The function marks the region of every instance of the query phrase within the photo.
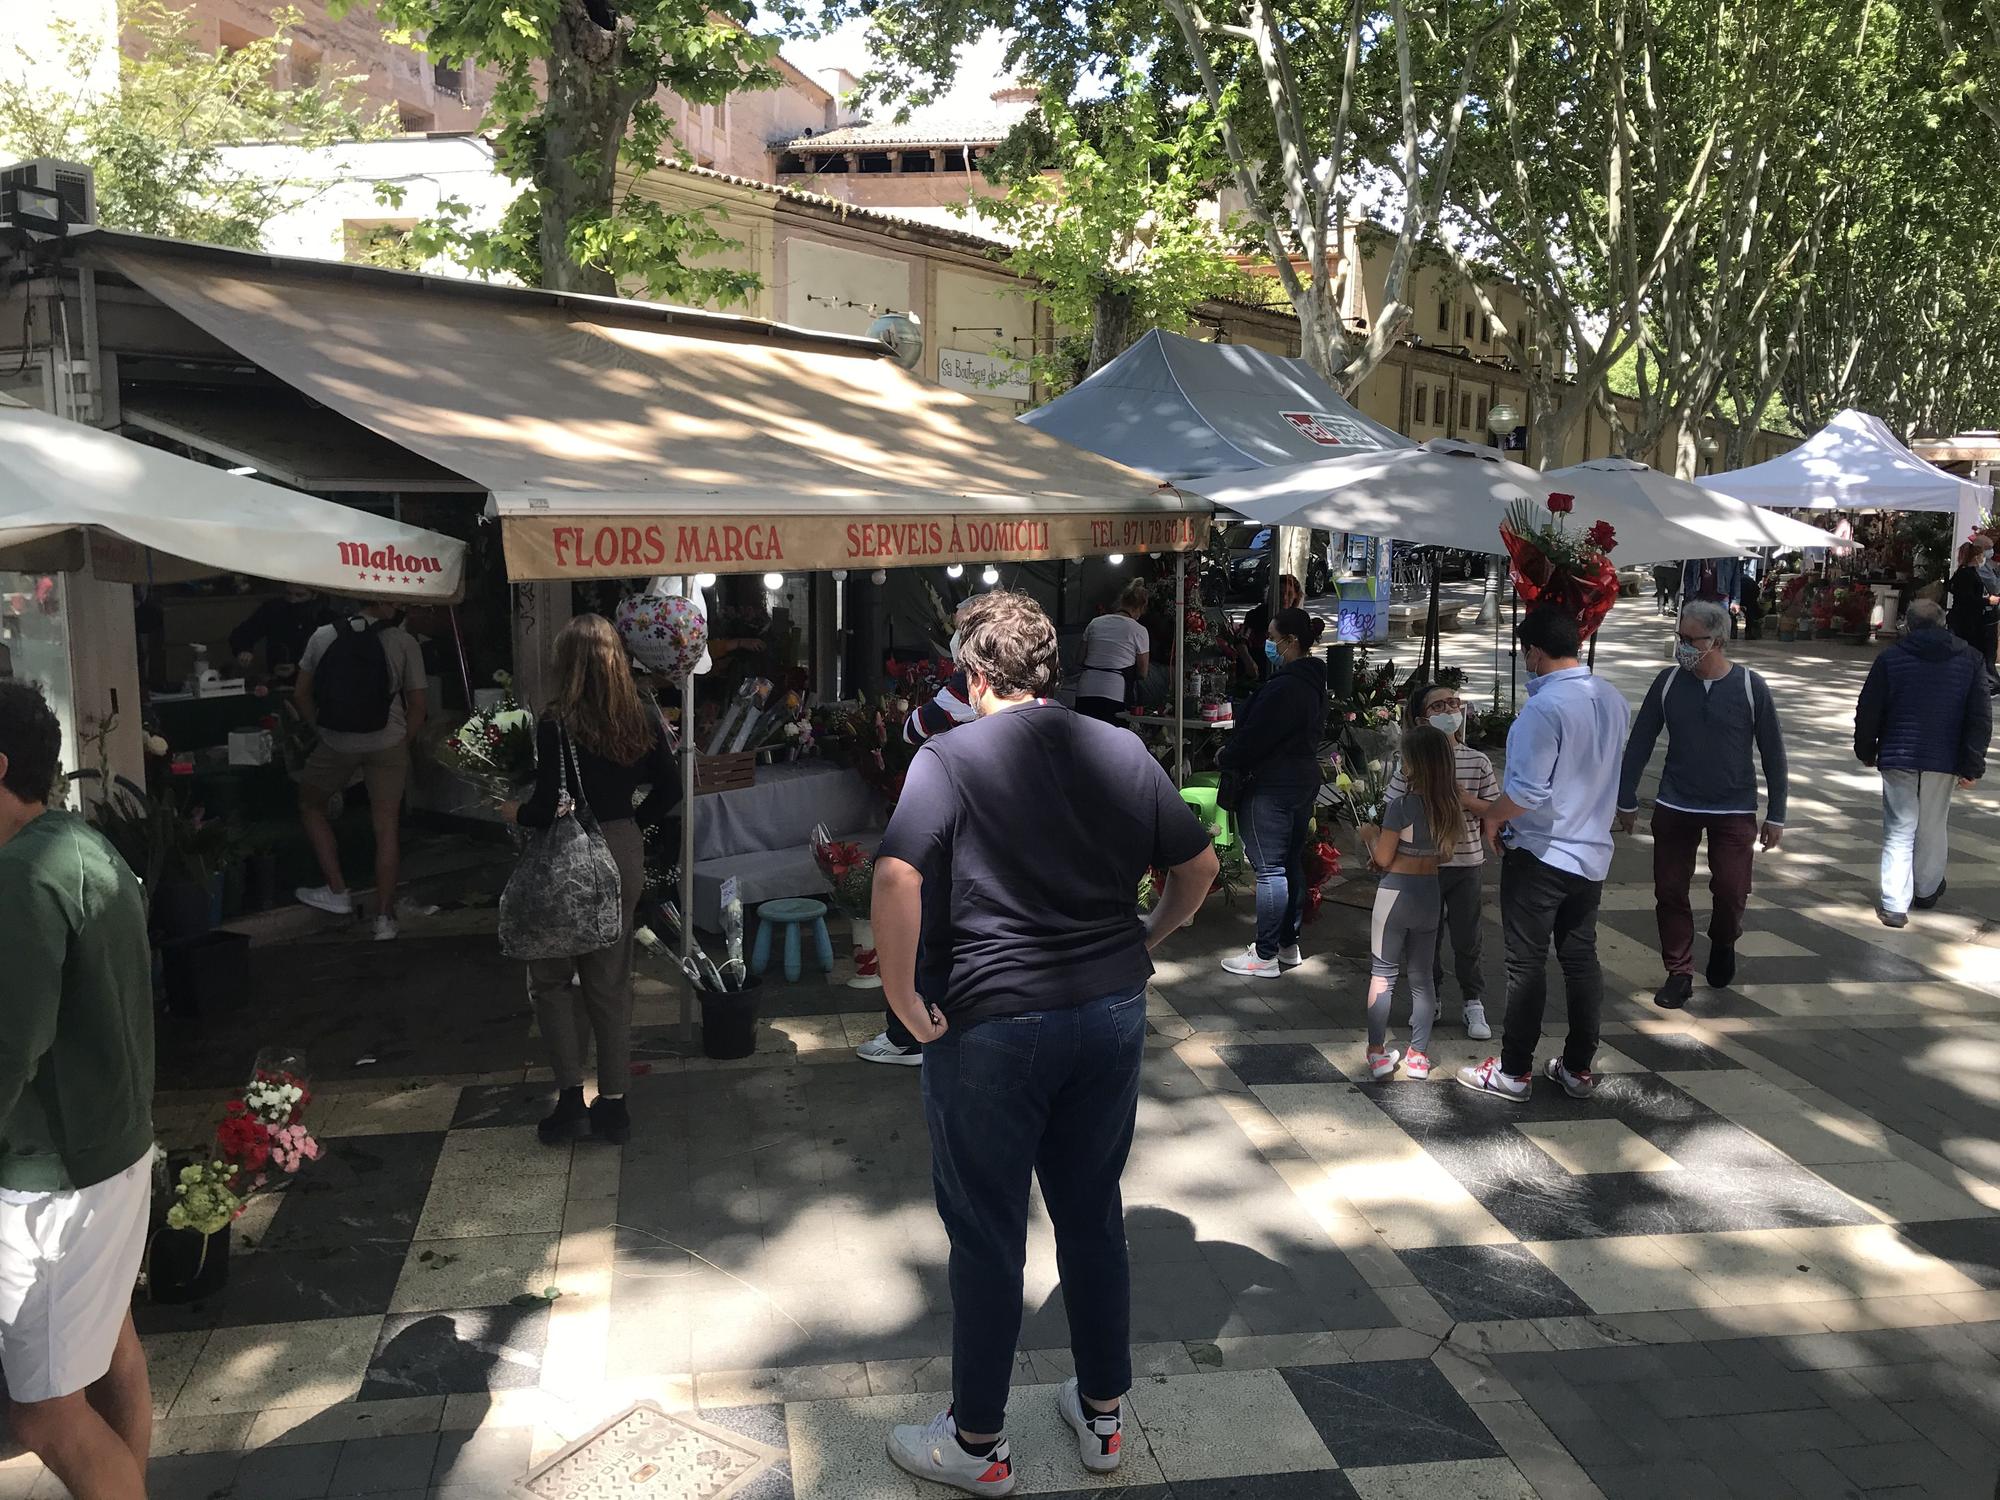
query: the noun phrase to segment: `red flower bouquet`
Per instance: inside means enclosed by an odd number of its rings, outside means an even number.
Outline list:
[[[811,831],[810,846],[816,863],[831,888],[831,898],[835,907],[852,920],[866,921],[871,917],[872,903],[873,860],[856,842],[832,840],[823,824]]]
[[[1499,531],[1510,560],[1511,576],[1517,593],[1530,608],[1557,608],[1575,617],[1584,640],[1595,633],[1620,593],[1616,571],[1607,554],[1616,546],[1615,529],[1601,519],[1582,532],[1571,531],[1562,519],[1573,511],[1574,496],[1558,492],[1547,497],[1548,520],[1543,521],[1528,502],[1516,501],[1509,506]]]

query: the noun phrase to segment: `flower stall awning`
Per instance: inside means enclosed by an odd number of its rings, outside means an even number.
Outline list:
[[[1955,515],[1958,538],[1969,536],[1993,502],[1993,489],[1938,469],[1902,444],[1881,419],[1862,412],[1845,410],[1798,447],[1764,463],[1703,478],[1703,487],[1761,506],[1808,509],[1869,509],[1912,512],[1948,512]]]
[[[1570,481],[1596,495],[1616,494],[1636,505],[1648,505],[1677,524],[1710,540],[1706,557],[1732,557],[1770,546],[1786,551],[1828,547],[1833,542],[1828,533],[1809,524],[1658,471],[1633,460],[1609,456],[1545,473],[1546,481],[1568,488]]]
[[[1308,462],[1334,453],[1415,447],[1408,438],[1366,416],[1326,383],[1306,362],[1245,345],[1210,343],[1155,329],[1076,386],[1018,419],[1020,423],[1159,478],[1177,481],[1193,476]]]
[[[466,548],[462,541],[207,465],[107,432],[25,407],[0,405],[0,567],[74,568],[88,559],[99,577],[138,584],[228,571],[307,585],[338,595],[449,602],[460,597]]]
[[[171,245],[130,236],[95,236],[105,262],[215,338],[325,406],[490,491],[512,578],[549,579],[1014,561],[1195,549],[1206,540],[1210,505],[1018,423],[962,394],[907,373],[878,342],[690,310]]]
[[[1542,507],[1554,495],[1566,497],[1568,524],[1581,531],[1603,521],[1616,531],[1612,560],[1620,566],[1711,556],[1714,541],[1661,515],[1650,503],[1580,482],[1556,483],[1549,476],[1502,458],[1495,450],[1451,440],[1436,440],[1416,448],[1362,452],[1311,463],[1181,481],[1181,486],[1253,521],[1381,536],[1409,543],[1501,554],[1499,528],[1509,504],[1523,500]]]

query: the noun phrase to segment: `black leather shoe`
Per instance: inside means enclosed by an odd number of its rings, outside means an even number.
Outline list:
[[[585,1106],[582,1087],[561,1089],[554,1110],[536,1126],[538,1137],[544,1144],[557,1145],[572,1141],[585,1134],[589,1126],[589,1115]]]
[[[592,1102],[589,1112],[589,1132],[598,1139],[613,1145],[621,1145],[630,1140],[631,1124],[626,1102],[623,1098],[606,1099],[600,1097]]]
[[[1901,929],[1907,926],[1908,919],[1907,914],[1894,912],[1878,908],[1878,916],[1884,926],[1894,929]]]
[[[1918,910],[1930,910],[1935,908],[1946,891],[1947,882],[1941,880],[1936,890],[1928,896],[1917,896],[1913,898],[1912,907]]]
[[[1687,974],[1672,974],[1655,994],[1654,1005],[1664,1009],[1676,1010],[1684,1007],[1691,997],[1693,985],[1692,976]]]
[[[1708,985],[1714,988],[1727,988],[1733,980],[1736,969],[1736,957],[1733,945],[1712,943],[1705,975]]]

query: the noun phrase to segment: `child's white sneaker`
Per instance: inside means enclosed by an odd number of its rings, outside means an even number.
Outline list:
[[[1392,1077],[1397,1070],[1402,1056],[1397,1049],[1387,1048],[1381,1050],[1369,1049],[1366,1055],[1368,1068],[1372,1080],[1381,1081]]]

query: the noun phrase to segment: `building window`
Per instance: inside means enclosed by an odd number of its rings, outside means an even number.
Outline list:
[[[466,95],[464,74],[459,67],[443,62],[434,62],[433,67],[433,85],[438,93],[464,103]]]
[[[1460,402],[1459,425],[1461,431],[1472,429],[1472,407],[1473,397],[1469,393],[1461,393]]]
[[[1476,326],[1476,312],[1469,307],[1464,310],[1463,323],[1463,334],[1465,341],[1469,344],[1474,341]]]
[[[322,54],[318,49],[293,39],[289,50],[288,71],[291,85],[296,88],[314,88],[320,82],[322,67]]]
[[[780,153],[777,158],[775,171],[777,175],[803,175],[807,170],[805,162],[799,155],[791,153]]]
[[[435,129],[435,116],[433,112],[399,102],[396,107],[401,131],[405,134],[427,134]]]
[[[1438,332],[1449,333],[1451,328],[1451,310],[1450,301],[1441,298],[1438,303]]]
[[[1524,354],[1529,346],[1529,326],[1527,320],[1523,319],[1517,324],[1516,339],[1518,345]]]
[[[1428,425],[1428,387],[1420,384],[1415,387],[1412,412],[1412,426]]]
[[[1482,433],[1486,431],[1490,405],[1488,397],[1483,396],[1479,398],[1477,412],[1478,430]]]

